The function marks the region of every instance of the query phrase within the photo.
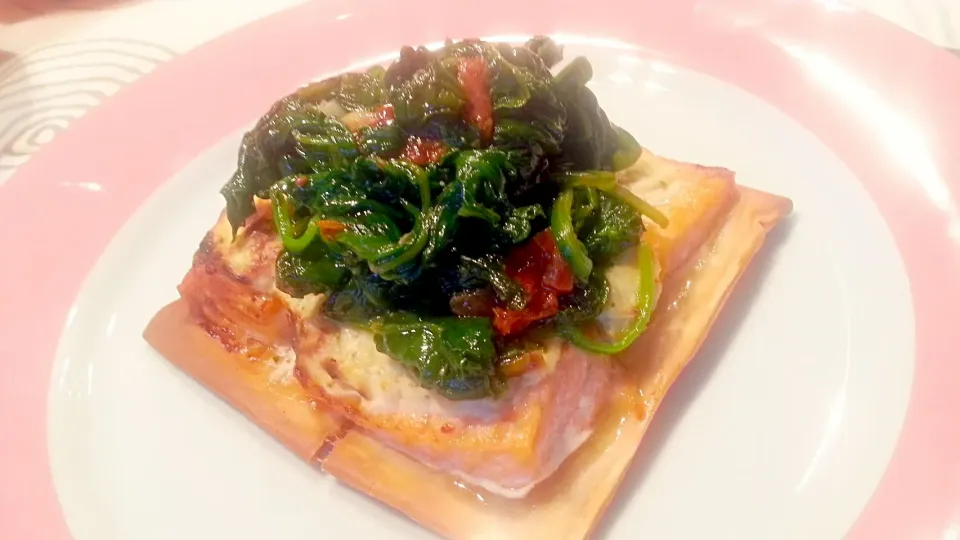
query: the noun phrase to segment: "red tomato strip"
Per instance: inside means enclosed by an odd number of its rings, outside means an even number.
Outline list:
[[[478,129],[484,141],[488,141],[492,138],[493,130],[493,110],[490,90],[487,79],[487,70],[483,59],[479,57],[465,57],[460,59],[458,70],[458,80],[462,87],[467,100],[465,111],[466,119]]]
[[[528,302],[522,310],[512,310],[499,303],[493,308],[495,329],[502,335],[515,334],[525,329],[535,322],[551,317],[559,311],[558,296],[572,291],[574,287],[574,278],[571,270],[559,251],[552,234],[549,230],[545,230],[511,252],[507,258],[505,266],[506,273],[523,288],[528,297]]]
[[[376,122],[372,125],[375,127],[392,124],[395,118],[394,108],[392,104],[385,104],[374,109],[373,113]]]
[[[438,162],[446,154],[447,149],[442,142],[414,137],[410,137],[407,142],[402,152],[402,158],[410,162],[420,166]]]

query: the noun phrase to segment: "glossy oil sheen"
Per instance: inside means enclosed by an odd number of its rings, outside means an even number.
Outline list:
[[[796,211],[771,238],[736,291],[707,344],[673,391],[603,526],[608,538],[688,538],[720,533],[751,538],[840,538],[871,494],[891,454],[905,413],[912,372],[912,321],[907,281],[892,241],[878,213],[849,171],[807,132],[769,106],[735,88],[632,51],[571,44],[566,53],[589,55],[596,71],[593,87],[607,112],[656,152],[689,161],[727,166],[737,171],[739,183],[792,197]],[[116,237],[80,295],[75,322],[64,336],[55,381],[72,391],[51,393],[51,454],[55,481],[69,523],[80,539],[200,537],[201,532],[239,538],[310,538],[319,520],[330,534],[391,539],[422,538],[428,533],[301,463],[244,418],[167,364],[139,338],[139,331],[158,308],[172,298],[198,241],[221,209],[217,187],[229,174],[238,139],[232,136],[205,153],[154,196]],[[161,225],[165,233],[146,244],[140,239]],[[849,226],[840,229],[826,216],[842,215]],[[199,478],[196,490],[183,490],[182,482]],[[678,511],[702,517],[696,520],[678,519]],[[882,299],[871,292],[882,286],[888,293]]]
[[[558,8],[548,1],[490,0],[481,11],[470,5],[439,5],[427,0],[399,3],[317,0],[227,34],[165,65],[111,99],[63,133],[0,188],[0,243],[9,255],[0,266],[0,280],[7,286],[0,307],[0,340],[15,347],[14,360],[0,363],[0,406],[6,459],[0,462],[0,537],[64,539],[68,534],[51,478],[48,448],[55,453],[55,433],[47,434],[47,398],[62,389],[60,379],[51,380],[51,366],[65,320],[68,328],[82,319],[74,303],[81,285],[111,237],[154,190],[231,130],[247,123],[279,95],[313,76],[390,57],[400,44],[436,42],[450,36],[545,32],[602,45],[615,51],[634,50],[724,80],[764,100],[808,130],[830,155],[845,165],[880,210],[899,251],[908,276],[915,323],[913,380],[903,429],[881,481],[849,533],[850,539],[955,538],[960,532],[960,485],[955,474],[960,454],[960,396],[955,389],[960,373],[956,320],[960,320],[960,218],[956,209],[960,166],[954,151],[960,144],[960,108],[955,106],[960,66],[953,57],[922,40],[840,2],[781,0],[637,0],[596,0]],[[681,105],[667,127],[686,142],[713,149]],[[849,218],[863,228],[847,258],[876,247],[878,230],[868,220]],[[751,140],[751,154],[778,171],[795,171],[807,156],[790,152],[781,166],[755,150],[764,148]],[[754,121],[727,109],[729,123],[723,127],[721,140]],[[904,308],[880,286],[870,291],[884,311]],[[813,207],[829,207],[839,181],[822,190]],[[278,523],[315,506],[310,502],[271,517]],[[850,221],[834,211],[820,218],[844,230]],[[676,505],[669,509],[677,520],[695,521],[701,518]],[[95,495],[69,512],[91,511],[105,499]],[[185,536],[215,532],[184,520]],[[874,437],[869,432],[860,444],[877,460]],[[824,251],[837,248],[829,234],[816,244]],[[211,502],[233,484],[207,489]],[[828,438],[822,456],[844,442]],[[109,528],[117,524],[91,513],[89,518]],[[865,339],[882,335],[882,328],[867,328]],[[96,450],[109,449],[112,438],[101,438]],[[843,410],[858,411],[848,393]],[[673,426],[665,408],[659,425]],[[150,388],[154,380],[124,381]],[[337,493],[338,498],[353,504],[356,496]],[[182,491],[183,483],[170,478],[168,485]],[[245,522],[231,507],[229,519]],[[66,242],[65,229],[78,233]],[[258,471],[261,462],[244,463]],[[144,458],[138,471],[151,467]],[[743,434],[730,431],[729,441]]]

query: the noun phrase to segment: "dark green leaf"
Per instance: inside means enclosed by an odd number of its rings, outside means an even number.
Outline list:
[[[348,271],[344,264],[328,252],[322,243],[318,242],[311,245],[309,251],[299,254],[285,251],[278,257],[276,265],[276,284],[280,290],[294,297],[300,298],[308,294],[321,293],[329,293],[339,288],[348,276]]]
[[[386,321],[375,330],[374,337],[377,349],[400,362],[415,376],[424,387],[434,389],[449,399],[459,400],[485,397],[493,394],[494,364],[496,354],[493,344],[493,331],[489,319],[476,317],[455,318],[451,317],[422,320],[413,316],[400,316]]]
[[[514,244],[519,244],[531,236],[534,221],[539,218],[545,218],[546,216],[540,205],[531,205],[522,207],[510,209],[502,226],[502,230],[506,233]]]
[[[609,284],[601,271],[592,273],[586,286],[577,288],[573,294],[561,298],[561,311],[553,318],[553,322],[558,325],[574,325],[595,319],[603,310],[607,304],[609,293]]]
[[[346,285],[328,296],[323,307],[324,314],[331,319],[341,322],[365,327],[378,318],[388,314],[394,309],[392,298],[392,284],[362,270],[354,272],[353,277],[347,281]]]
[[[226,201],[227,216],[235,232],[254,211],[253,198],[255,194],[264,192],[284,176],[305,171],[293,170],[302,163],[289,158],[296,155],[293,131],[300,130],[304,133],[314,131],[314,127],[324,122],[324,115],[315,106],[292,95],[280,100],[272,106],[269,112],[262,117],[254,128],[244,136],[239,151],[237,169],[231,178],[220,191]]]
[[[483,285],[488,284],[492,286],[498,298],[506,304],[510,309],[519,310],[523,308],[527,300],[524,290],[506,274],[502,258],[492,255],[487,255],[479,258],[463,257],[460,272],[462,281],[469,285],[463,288],[478,288]]]
[[[642,152],[642,147],[631,134],[617,126],[613,126],[617,136],[617,148],[612,158],[612,166],[613,170],[620,170],[625,169],[634,164],[639,158]]]
[[[599,199],[595,209],[577,223],[578,234],[590,257],[597,264],[605,265],[612,259],[637,243],[643,231],[642,222],[635,209],[614,195],[605,192],[589,189]]]
[[[606,283],[592,265],[605,266],[618,253],[634,244],[643,228],[638,212],[657,220],[658,214],[636,198],[623,202],[612,171],[629,166],[642,150],[630,135],[611,123],[586,85],[593,73],[588,61],[578,58],[555,78],[549,69],[561,59],[562,48],[547,38],[537,37],[520,47],[476,41],[449,42],[437,52],[404,47],[399,60],[386,69],[375,67],[364,73],[345,74],[305,86],[274,104],[243,139],[234,176],[223,186],[228,218],[236,231],[254,211],[254,197],[271,199],[275,223],[285,249],[277,261],[277,286],[295,296],[325,293],[324,315],[350,325],[376,329],[380,348],[406,365],[426,385],[456,399],[488,396],[499,383],[493,374],[494,347],[490,322],[451,319],[451,297],[472,293],[514,309],[522,309],[527,298],[522,288],[508,276],[503,264],[512,250],[546,227],[564,231],[557,243],[566,258],[579,245],[583,263],[574,292],[559,297],[563,310],[555,319],[568,327],[596,316],[606,300]],[[485,81],[489,93],[493,131],[480,134],[475,97]],[[470,89],[461,86],[465,66],[470,68]],[[477,60],[483,62],[484,78],[476,78]],[[350,122],[340,119],[349,110]]]
[[[539,56],[547,68],[552,68],[562,60],[562,47],[555,42],[551,38],[544,36],[536,36],[527,42],[525,47]]]

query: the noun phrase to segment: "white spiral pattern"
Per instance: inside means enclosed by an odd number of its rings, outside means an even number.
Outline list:
[[[125,85],[152,71],[156,66],[174,57],[176,52],[162,45],[125,39],[97,39],[50,45],[0,63],[0,185],[10,178],[15,170],[42,146],[50,141],[73,121]]]

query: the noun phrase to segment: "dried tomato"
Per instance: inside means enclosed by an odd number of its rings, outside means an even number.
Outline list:
[[[403,159],[420,166],[424,166],[431,163],[439,162],[442,157],[446,154],[447,149],[442,142],[432,140],[422,139],[418,137],[410,137],[407,141],[402,153]]]
[[[487,69],[482,57],[465,57],[460,59],[458,67],[458,80],[462,87],[466,98],[465,116],[467,121],[474,125],[479,131],[484,141],[488,141],[492,138],[493,130],[493,110],[491,93],[487,79]]]
[[[493,309],[495,329],[502,335],[508,335],[520,332],[535,322],[551,317],[559,311],[558,296],[571,292],[574,286],[574,278],[571,270],[557,248],[551,232],[546,230],[539,233],[532,239],[512,251],[507,258],[505,268],[507,275],[521,286],[529,299],[522,310],[511,310],[500,303]]]

